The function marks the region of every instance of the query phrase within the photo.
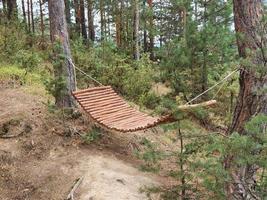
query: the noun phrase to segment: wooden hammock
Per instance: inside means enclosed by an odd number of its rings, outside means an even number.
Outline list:
[[[89,115],[93,120],[105,128],[122,132],[132,132],[140,130],[144,130],[156,126],[160,124],[169,122],[173,120],[171,116],[153,117],[139,111],[132,107],[124,100],[113,90],[111,86],[100,86],[74,92],[73,91],[73,95],[80,105]],[[206,106],[213,105],[216,101],[203,102],[205,103],[200,104],[181,106],[182,110],[190,108],[194,108],[196,105],[200,105]]]

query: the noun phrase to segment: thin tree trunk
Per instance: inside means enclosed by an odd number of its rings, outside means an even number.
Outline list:
[[[125,47],[125,43],[127,35],[126,30],[126,25],[125,27],[126,22],[125,21],[127,20],[126,15],[124,13],[125,8],[125,4],[123,0],[119,0],[120,2],[120,19],[121,19],[120,21],[121,25],[120,23],[120,28],[121,46],[122,48]],[[126,20],[125,19],[126,17]]]
[[[71,24],[71,11],[70,13],[71,9],[70,11],[70,5],[71,1],[69,0],[64,0],[65,6],[65,8],[66,20],[68,24]]]
[[[144,52],[147,52],[148,48],[147,41],[147,15],[146,11],[147,13],[146,8],[146,0],[143,0],[143,6],[144,20],[144,37],[143,35],[144,39],[143,41],[144,45],[143,43],[144,47]]]
[[[86,26],[85,11],[84,0],[80,0],[80,16],[81,30],[82,36],[85,42],[86,40],[87,42],[87,33]]]
[[[103,41],[105,37],[105,26],[104,22],[105,24],[104,19],[104,7],[103,2],[104,4],[103,0],[100,0],[100,8],[99,6],[100,12],[100,20],[101,34],[101,41]]]
[[[266,92],[261,92],[263,88],[267,86],[267,77],[266,73],[267,65],[267,61],[266,56],[262,50],[267,47],[267,36],[266,29],[261,28],[261,21],[263,14],[263,3],[259,0],[234,0],[234,16],[235,28],[237,35],[237,41],[240,58],[249,59],[251,63],[250,67],[242,66],[243,68],[240,72],[240,90],[233,118],[232,124],[228,132],[229,134],[236,132],[243,135],[247,134],[244,128],[245,124],[254,116],[260,113],[264,113],[267,114],[267,96]],[[257,195],[255,191],[256,180],[255,175],[257,171],[257,166],[248,166],[250,165],[237,166],[233,164],[234,156],[229,156],[225,161],[225,167],[232,176],[233,182],[226,184],[225,188],[228,199],[260,199]],[[255,66],[262,69],[261,70],[260,76],[256,75],[257,70]]]
[[[30,3],[31,7],[30,5],[31,9],[31,21],[32,25],[31,23],[32,27],[32,32],[34,33],[35,32],[35,28],[34,17],[33,5],[33,1],[31,0],[30,1]]]
[[[154,60],[155,57],[154,52],[154,35],[153,31],[154,27],[153,22],[153,0],[148,0],[149,10],[150,10],[149,25],[150,26],[149,29],[150,29],[149,32],[149,41],[150,45],[149,46],[150,56],[151,60]]]
[[[133,35],[134,49],[134,58],[135,60],[139,60],[140,59],[139,44],[139,19],[140,21],[139,14],[139,0],[134,0],[134,25],[133,23],[134,29]]]
[[[7,0],[2,0],[3,8],[4,13],[6,14],[7,6]]]
[[[27,0],[27,11],[28,25],[28,30],[30,34],[31,31],[31,20],[30,7],[30,0]]]
[[[203,57],[202,72],[202,81],[201,79],[202,87],[202,92],[206,91],[208,86],[208,78],[207,59],[207,55],[208,51],[207,46],[206,34],[207,24],[207,16],[206,18],[207,12],[207,2],[208,1],[204,0],[204,9],[203,26],[203,44],[204,44],[203,49]],[[207,94],[203,95],[204,100],[208,99],[207,98]]]
[[[121,29],[122,31],[122,17],[121,2],[117,1],[116,2],[117,4],[115,8],[115,20],[116,36],[116,43],[118,48],[121,48],[122,36]]]
[[[43,43],[45,39],[44,36],[44,28],[45,30],[44,24],[43,9],[42,4],[42,0],[39,0],[40,15],[41,22],[40,23],[41,33],[42,37],[42,41]]]
[[[80,5],[80,1],[78,0],[74,0],[75,16],[75,23],[76,31],[80,37],[81,31],[81,25],[80,27],[81,23],[81,18]]]
[[[3,6],[4,8],[3,1],[0,1],[1,4],[2,2],[2,9],[0,9],[0,24],[2,24],[2,20],[4,19],[4,13]]]
[[[65,14],[65,7],[64,0],[49,0],[48,2],[49,10],[49,14],[51,34],[51,39],[54,44],[58,42],[62,48],[62,53],[66,56],[65,62],[62,67],[55,68],[55,73],[56,79],[63,76],[66,82],[66,92],[62,95],[57,95],[55,100],[58,107],[72,107],[76,104],[72,96],[72,92],[76,90],[75,71],[73,65],[69,61],[71,58],[71,54],[70,47],[69,38],[66,19]],[[60,52],[53,52],[57,54]],[[56,55],[58,57],[60,56]]]
[[[16,0],[8,0],[7,3],[7,16],[8,20],[18,19],[17,18],[18,16],[17,13],[18,15],[17,10],[17,4]]]
[[[181,183],[181,187],[182,187],[180,196],[181,198],[181,200],[185,200],[186,198],[186,186],[185,173],[184,164],[185,166],[184,159],[184,155],[183,157],[184,151],[184,142],[183,135],[181,131],[180,125],[180,121],[179,123],[179,127],[178,132],[180,143],[180,157],[179,161],[181,177],[180,179]]]
[[[95,35],[94,22],[93,7],[93,0],[87,0],[88,6],[87,5],[88,9],[88,37],[91,41],[95,41]]]
[[[25,1],[23,0],[21,2],[22,6],[23,18],[23,22],[26,26],[27,25],[26,20],[27,22],[26,18],[26,14],[25,5]],[[26,29],[27,29],[27,28],[26,27]]]

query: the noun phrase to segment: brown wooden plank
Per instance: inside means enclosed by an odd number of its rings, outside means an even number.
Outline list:
[[[105,108],[101,110],[95,111],[90,111],[91,114],[106,114],[110,112],[113,112],[117,110],[117,111],[125,109],[131,108],[130,106],[126,105],[121,105],[119,106],[114,106],[109,108]]]
[[[101,113],[92,113],[90,114],[96,117],[100,117],[103,118],[104,116],[113,115],[113,114],[115,115],[120,113],[124,113],[132,110],[128,108],[123,108],[125,109],[117,109],[109,111],[104,111]]]
[[[114,113],[109,115],[103,116],[99,118],[101,121],[106,120],[114,120],[120,118],[118,117],[128,116],[128,117],[134,114],[136,114],[136,111],[134,110],[130,110],[128,111],[126,113],[126,111],[118,113]]]
[[[109,118],[101,120],[103,123],[110,124],[112,123],[113,124],[118,121],[120,121],[124,120],[129,119],[129,118],[137,115],[137,113],[132,113],[123,115],[119,116],[116,116],[112,118]]]
[[[96,93],[108,91],[113,91],[113,92],[115,91],[111,88],[113,87],[92,87],[94,88],[90,88],[86,89],[79,93],[75,93],[72,95],[78,96],[83,95],[87,93]]]
[[[103,90],[91,91],[90,93],[90,91],[79,94],[74,95],[74,96],[79,97],[87,96],[90,95],[94,96],[95,95],[100,95],[104,93],[117,93],[111,88]]]
[[[88,107],[95,106],[101,106],[105,105],[110,104],[121,102],[125,102],[120,98],[116,98],[116,99],[105,100],[96,102],[81,102],[83,103],[79,102],[79,103],[85,107],[86,106],[90,106]]]
[[[87,111],[90,112],[102,110],[112,108],[114,107],[126,105],[128,106],[130,105],[123,103],[125,102],[118,102],[118,103],[103,105],[105,106],[101,105],[103,106],[90,106],[86,108],[88,108]]]
[[[97,99],[92,99],[88,98],[80,100],[80,98],[79,100],[78,98],[79,102],[83,103],[86,102],[90,103],[101,102],[107,100],[115,99],[119,99],[120,97],[116,95],[112,95],[108,97],[101,97]]]
[[[135,124],[137,122],[140,124],[141,123],[148,120],[149,119],[145,119],[147,118],[142,116],[139,115],[139,116],[130,117],[129,119],[119,122],[116,123],[116,126],[126,125]]]
[[[144,127],[149,125],[150,124],[154,124],[155,122],[156,121],[152,118],[153,119],[145,118],[142,119],[138,118],[140,119],[135,119],[135,121],[129,121],[125,123],[118,124],[118,126],[122,126],[129,127],[127,126],[134,127],[132,126],[140,127]]]
[[[131,113],[130,111],[126,113],[122,111],[122,113],[124,113],[128,115],[129,117],[129,118],[134,115],[143,116],[145,117],[146,116],[142,113],[141,113],[134,109],[130,109],[133,111]],[[112,115],[114,116],[109,116],[107,117],[112,117],[111,121],[114,120],[115,120],[116,116],[116,114]],[[130,113],[130,115],[127,114]]]
[[[136,122],[128,123],[120,125],[117,125],[117,128],[125,130],[132,130],[143,129],[149,126],[149,125],[148,121],[144,121],[142,122],[138,121]]]
[[[155,120],[147,119],[139,119],[141,118],[137,119],[138,120],[129,122],[127,123],[121,124],[119,125],[123,127],[132,126],[142,127],[140,128],[145,127],[151,125],[155,123]]]
[[[116,124],[120,123],[120,122],[125,120],[136,116],[140,116],[140,114],[138,113],[134,113],[130,115],[126,115],[119,117],[110,119],[104,120],[102,122],[107,124],[111,124],[118,123]]]
[[[89,100],[94,100],[99,99],[104,97],[117,96],[115,93],[105,93],[107,94],[102,94],[97,96],[93,96],[89,94],[88,95],[88,96],[78,97],[76,98],[80,101],[83,101],[88,99]]]
[[[86,105],[85,103],[84,107],[89,110],[101,109],[105,107],[109,107],[114,105],[114,106],[119,105],[123,105],[127,104],[123,101],[120,101],[116,102],[101,102],[101,105],[98,104],[94,105]]]
[[[110,86],[102,86],[98,87],[94,87],[86,89],[73,92],[73,96],[74,95],[82,94],[82,93],[95,91],[108,89],[112,87]]]

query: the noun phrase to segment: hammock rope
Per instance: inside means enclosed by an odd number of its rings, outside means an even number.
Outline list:
[[[171,122],[174,120],[170,115],[159,117],[152,117],[144,113],[139,111],[132,107],[113,90],[111,86],[105,86],[100,82],[76,66],[74,64],[70,58],[68,59],[72,66],[88,78],[98,84],[99,86],[73,92],[73,95],[82,108],[88,113],[91,118],[99,124],[108,129],[114,130],[122,132],[133,132],[139,130],[144,130],[158,125],[162,123]],[[222,83],[226,82],[228,78],[229,78],[240,69],[236,69],[212,86],[183,105],[178,107],[182,109],[186,107],[193,108],[198,105],[209,106],[215,104],[216,102],[215,100],[193,105],[188,105],[190,104],[202,96]]]

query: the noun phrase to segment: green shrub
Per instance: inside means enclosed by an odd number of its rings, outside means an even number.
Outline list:
[[[152,94],[148,94],[154,81],[154,72],[152,69],[152,64],[149,58],[145,53],[139,61],[134,61],[125,54],[118,51],[113,43],[109,41],[94,47],[95,48],[85,46],[80,38],[73,41],[72,48],[72,52],[75,63],[77,67],[81,68],[84,72],[88,74],[105,85],[111,85],[115,90],[126,98],[137,103],[141,103],[144,102],[144,105],[149,105],[148,101],[144,100],[147,98],[151,99]],[[88,78],[77,70],[77,80],[79,88],[85,88],[93,84],[93,81]],[[154,100],[151,106],[149,107],[154,107]]]
[[[41,60],[40,56],[36,52],[28,50],[19,50],[16,55],[16,59],[15,59],[17,63],[18,63],[20,67],[26,70],[26,73],[31,72],[38,67],[38,66],[41,61]]]
[[[101,129],[97,127],[93,127],[91,131],[87,133],[83,136],[82,137],[83,141],[88,144],[89,144],[98,140],[102,137]]]
[[[38,74],[34,73],[30,73],[26,74],[26,71],[15,65],[5,65],[0,67],[0,80],[5,81],[13,81],[17,83],[24,84],[39,84],[43,81],[41,81],[41,76]]]
[[[140,96],[139,101],[140,104],[145,106],[146,107],[150,109],[154,109],[159,105],[161,98],[155,94],[156,93],[150,91],[150,92],[143,94]]]
[[[21,31],[21,27],[20,27],[16,25],[5,25],[7,24],[0,26],[0,55],[3,60],[1,61],[13,62],[14,60],[14,55],[16,55],[19,50],[27,48],[27,35],[24,33],[23,28]]]

